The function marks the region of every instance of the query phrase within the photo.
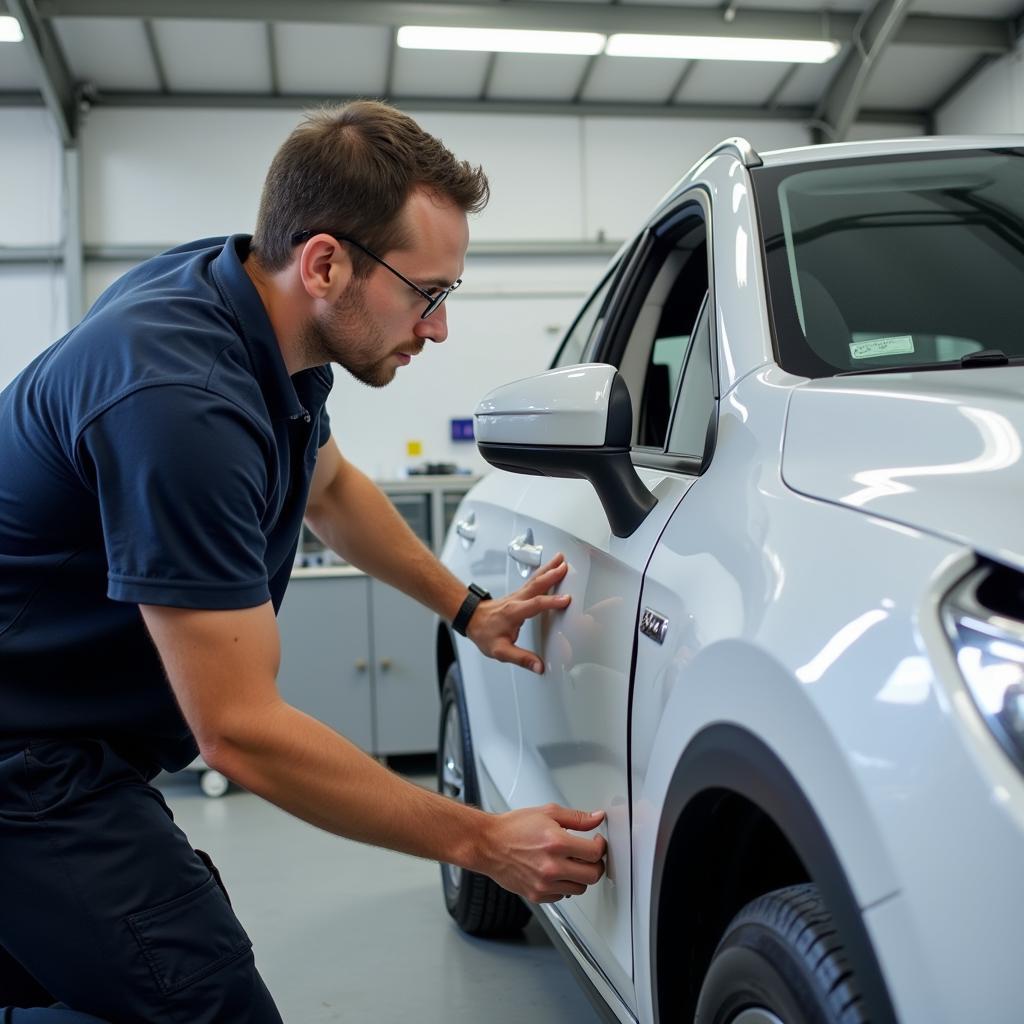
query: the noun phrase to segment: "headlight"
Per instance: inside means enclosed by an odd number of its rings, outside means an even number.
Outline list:
[[[1003,566],[985,563],[960,582],[943,601],[942,610],[944,623],[954,648],[958,664],[975,703],[999,742],[1020,769],[1024,771],[1024,575]]]

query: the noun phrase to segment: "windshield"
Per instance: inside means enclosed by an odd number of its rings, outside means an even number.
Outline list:
[[[793,373],[812,377],[959,361],[972,353],[995,349],[1012,358],[1024,355],[1024,149],[815,163],[812,168],[766,167],[752,171],[760,216],[773,324],[780,366]]]

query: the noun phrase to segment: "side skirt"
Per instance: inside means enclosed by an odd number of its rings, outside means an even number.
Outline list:
[[[546,911],[529,902],[528,906],[554,946],[568,963],[581,987],[595,1009],[600,1019],[608,1024],[636,1024],[636,1019],[623,1002],[607,977],[585,948],[578,941],[557,910]]]

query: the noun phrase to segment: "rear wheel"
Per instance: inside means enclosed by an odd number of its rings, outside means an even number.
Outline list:
[[[441,864],[441,874],[445,903],[449,913],[464,932],[479,936],[506,935],[520,931],[530,918],[530,911],[518,896],[505,890],[488,877],[453,865]],[[442,690],[437,772],[439,792],[465,804],[479,806],[479,796],[470,734],[458,665],[454,664],[448,669]]]
[[[807,884],[777,890],[748,903],[731,922],[716,951],[702,985],[694,1024],[868,1024],[859,988],[836,927],[816,886]]]

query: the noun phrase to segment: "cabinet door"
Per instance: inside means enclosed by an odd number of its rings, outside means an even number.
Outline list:
[[[372,678],[369,649],[368,578],[362,576],[292,579],[278,616],[282,640],[282,662],[278,680],[280,692],[286,701],[328,725],[368,752],[374,752],[372,693]]]
[[[429,610],[393,588],[373,579],[370,583],[377,733],[377,753],[382,755],[437,751],[439,704],[433,637],[434,616]]]

